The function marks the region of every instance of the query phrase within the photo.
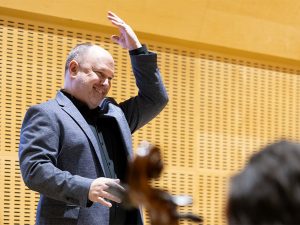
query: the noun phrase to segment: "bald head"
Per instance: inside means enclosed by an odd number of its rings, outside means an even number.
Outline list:
[[[73,60],[75,60],[78,62],[82,62],[82,61],[85,57],[86,54],[92,49],[94,49],[102,55],[104,55],[112,59],[112,57],[110,53],[104,49],[98,46],[91,43],[84,43],[76,45],[71,51],[70,51],[66,60],[65,67],[65,73],[68,71],[70,62]]]
[[[85,104],[91,109],[96,108],[106,96],[111,86],[111,81],[114,76],[114,62],[113,58],[109,52],[99,46],[87,43],[89,44],[84,44],[78,45],[71,51],[67,59],[66,64],[65,79],[64,86],[64,90],[73,96],[78,100]]]

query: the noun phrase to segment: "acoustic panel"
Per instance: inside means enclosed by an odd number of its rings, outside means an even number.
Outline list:
[[[143,139],[161,147],[165,168],[161,177],[152,182],[152,186],[166,190],[173,194],[187,194],[192,196],[194,201],[193,205],[178,209],[183,212],[191,211],[204,217],[204,225],[226,224],[224,210],[226,203],[229,177],[243,167],[250,155],[264,145],[280,138],[299,140],[299,107],[300,69],[292,66],[275,64],[216,52],[174,45],[162,41],[142,40],[150,50],[158,53],[158,62],[170,99],[169,103],[160,115],[133,135],[134,150]],[[0,169],[0,224],[34,224],[38,194],[25,187],[20,176],[18,157],[19,134],[23,118],[28,107],[55,97],[57,91],[63,87],[65,58],[72,47],[81,42],[92,42],[105,48],[113,55],[115,62],[115,77],[112,82],[112,88],[109,94],[119,102],[136,95],[137,90],[131,68],[128,52],[110,41],[110,34],[75,28],[39,21],[22,19],[11,16],[0,16]],[[146,224],[149,224],[149,216],[145,213]],[[179,224],[191,224],[188,220]]]

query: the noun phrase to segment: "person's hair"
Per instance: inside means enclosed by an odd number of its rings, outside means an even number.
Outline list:
[[[79,56],[81,56],[85,54],[91,47],[95,46],[94,44],[90,43],[83,43],[75,46],[69,53],[66,60],[65,67],[65,74],[68,71],[70,62],[74,59],[77,60],[78,60]]]
[[[300,145],[289,141],[281,141],[267,146],[251,157],[246,167],[238,174],[234,176],[231,180],[230,190],[227,208],[227,216],[229,225],[285,225],[300,224]]]

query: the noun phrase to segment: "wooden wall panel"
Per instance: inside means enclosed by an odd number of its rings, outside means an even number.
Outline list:
[[[158,61],[170,98],[169,104],[157,118],[134,134],[134,149],[144,139],[161,147],[165,166],[166,167],[160,179],[153,181],[153,185],[168,190],[174,194],[188,194],[193,196],[194,205],[179,210],[196,212],[204,216],[205,225],[226,224],[224,213],[229,176],[239,170],[245,164],[247,157],[263,145],[280,138],[300,139],[299,129],[300,125],[299,108],[300,69],[292,66],[282,65],[213,52],[149,40],[142,40],[153,51],[158,52]],[[137,91],[131,70],[128,53],[110,41],[110,34],[74,28],[38,21],[28,20],[1,15],[0,22],[0,172],[0,224],[34,224],[35,209],[39,195],[27,189],[21,180],[17,156],[20,130],[23,117],[28,107],[54,97],[57,91],[63,86],[65,58],[69,50],[78,43],[92,42],[104,47],[112,53],[116,63],[116,77],[113,81],[113,87],[109,95],[120,101],[135,95]],[[180,224],[190,224],[188,221]]]

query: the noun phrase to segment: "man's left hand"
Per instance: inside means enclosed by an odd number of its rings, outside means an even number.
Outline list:
[[[141,47],[142,46],[132,28],[127,24],[113,12],[109,11],[107,16],[108,18],[112,23],[113,24],[119,28],[120,34],[118,35],[112,35],[111,38],[115,43],[117,43],[124,48],[128,49],[129,50],[133,50]]]

